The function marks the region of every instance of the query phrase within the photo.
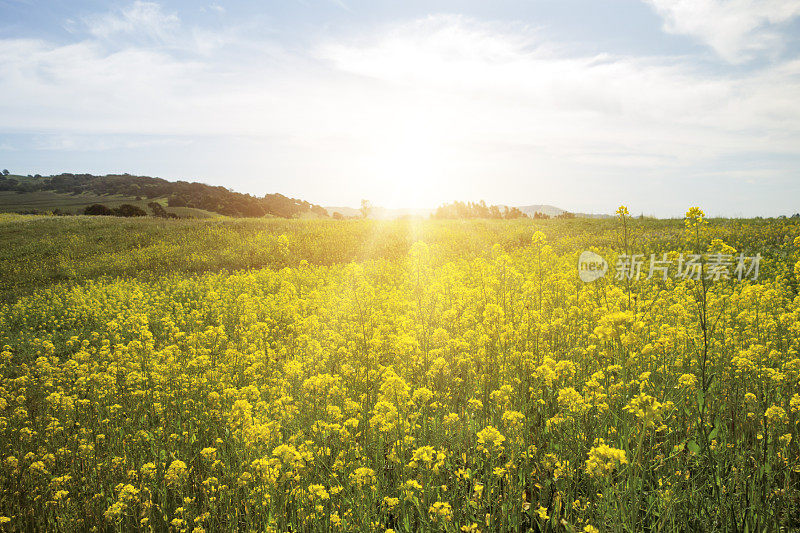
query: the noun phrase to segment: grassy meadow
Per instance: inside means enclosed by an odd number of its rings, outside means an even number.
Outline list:
[[[124,204],[134,205],[147,212],[151,211],[147,205],[154,200],[163,206],[167,206],[167,198],[145,199],[121,195],[103,195],[90,193],[72,194],[64,194],[51,191],[20,192],[12,191],[0,191],[0,213],[30,213],[45,214],[55,212],[72,215],[83,214],[85,208],[95,204],[103,204],[110,208],[116,208]],[[171,207],[167,210],[183,218],[214,218],[220,215],[202,209],[183,207]]]
[[[707,220],[696,210],[686,221],[630,218],[623,209],[615,220],[417,221],[238,219],[179,220],[0,215],[0,527],[7,531],[305,531],[546,532],[787,531],[800,528],[800,297],[800,222],[793,220]],[[713,279],[707,263],[699,279],[615,279],[613,273],[586,285],[578,279],[578,258],[582,250],[595,250],[613,267],[620,254],[742,254],[762,256],[758,279]]]
[[[17,214],[21,213],[45,215],[53,213],[71,215],[83,214],[85,209],[94,204],[102,204],[113,209],[125,204],[133,205],[149,213],[148,203],[156,202],[169,211],[182,218],[215,218],[221,216],[217,213],[193,207],[168,207],[168,197],[149,198],[135,195],[115,194],[103,194],[92,192],[59,192],[55,190],[0,190],[0,213]],[[24,186],[33,186],[43,179],[11,174],[1,178],[11,179]]]

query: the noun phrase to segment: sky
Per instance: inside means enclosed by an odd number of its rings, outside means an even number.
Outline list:
[[[384,207],[431,207],[457,200],[509,205],[550,204],[575,212],[611,213],[622,203],[634,214],[677,217],[696,204],[713,216],[779,216],[800,212],[800,0],[403,0],[162,1],[0,0],[0,166],[18,174],[126,173],[209,183],[257,195],[277,192],[327,206],[358,206],[362,198]]]

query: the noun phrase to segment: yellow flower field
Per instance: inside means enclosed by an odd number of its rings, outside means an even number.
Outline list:
[[[621,209],[614,221],[474,222],[398,222],[383,226],[327,221],[273,224],[259,237],[239,242],[242,252],[231,258],[203,241],[183,240],[172,271],[167,266],[138,277],[124,261],[143,258],[144,250],[118,253],[110,278],[93,271],[90,258],[74,253],[71,272],[59,279],[39,271],[29,279],[49,280],[6,299],[0,319],[0,528],[9,531],[570,531],[775,531],[800,527],[800,297],[800,225],[795,221],[707,221],[700,210],[690,210],[685,221],[640,221]],[[588,284],[577,279],[578,255],[586,248],[612,261],[625,252],[671,256],[729,250],[763,257],[759,279],[616,279],[611,275]],[[276,254],[257,267],[236,262],[268,245]],[[340,255],[301,256],[315,241]],[[168,255],[172,228],[164,225],[158,246]],[[222,225],[218,235],[240,230]]]

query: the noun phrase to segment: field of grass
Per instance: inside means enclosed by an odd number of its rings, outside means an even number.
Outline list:
[[[167,220],[152,218],[123,219],[111,217],[63,217],[0,215],[0,240],[5,244],[0,250],[0,300],[27,293],[35,288],[62,281],[69,282],[108,276],[140,277],[146,279],[178,273],[298,266],[304,260],[317,266],[379,258],[396,260],[405,256],[415,239],[422,238],[443,247],[442,252],[449,258],[478,253],[497,242],[509,249],[525,246],[535,230],[539,229],[555,235],[563,233],[567,226],[556,223],[545,225],[502,223],[483,221],[470,223],[468,232],[462,222],[452,221],[417,223],[407,221],[399,222],[263,219]],[[573,227],[582,227],[578,220]],[[603,228],[599,223],[591,227]]]
[[[137,206],[149,212],[147,205],[151,200],[142,200],[121,196],[107,196],[88,193],[78,194],[63,194],[52,191],[39,191],[22,193],[14,191],[0,191],[0,212],[9,212],[14,213],[35,211],[41,213],[48,213],[57,209],[64,213],[76,214],[82,213],[84,208],[96,203],[101,203],[112,208],[127,203]]]
[[[205,531],[784,531],[800,527],[800,297],[800,223],[783,220],[705,220],[697,211],[688,222],[639,219],[514,221],[355,221],[256,219],[173,220],[0,215],[0,526],[8,530]],[[669,279],[615,279],[613,274],[587,285],[577,279],[578,254],[590,248],[614,266],[622,254],[666,254],[675,262]],[[762,255],[758,279],[715,278],[708,263],[698,280],[673,276],[678,254]]]
[[[0,191],[0,213],[31,213],[48,214],[57,211],[63,214],[82,214],[85,208],[93,204],[103,204],[110,208],[118,207],[123,204],[129,204],[134,205],[149,213],[148,203],[155,201],[161,204],[170,212],[182,217],[191,218],[215,218],[221,216],[206,210],[184,207],[173,207],[167,208],[167,198],[137,199],[133,197],[118,195],[100,195],[92,193],[70,194],[47,191],[21,192],[13,191]],[[31,179],[24,176],[11,175],[7,176],[23,184]]]

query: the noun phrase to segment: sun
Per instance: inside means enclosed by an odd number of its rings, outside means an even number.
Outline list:
[[[448,170],[448,161],[451,154],[447,140],[440,125],[417,117],[413,119],[404,119],[390,128],[385,128],[371,140],[369,152],[367,156],[367,169],[370,179],[375,180],[370,188],[375,192],[374,204],[392,208],[414,208],[433,207],[440,204],[445,196],[445,180]]]

